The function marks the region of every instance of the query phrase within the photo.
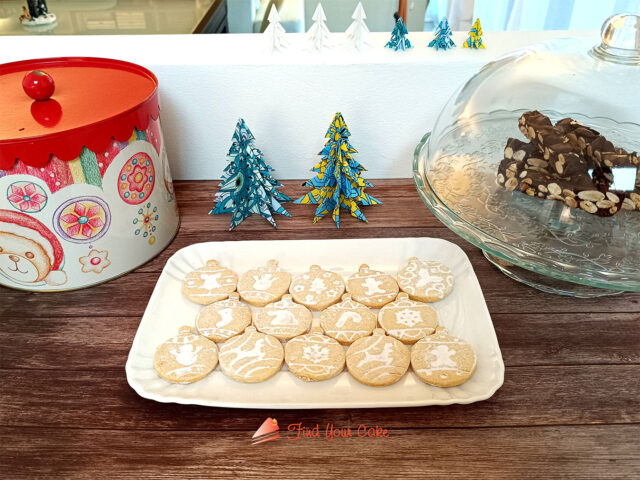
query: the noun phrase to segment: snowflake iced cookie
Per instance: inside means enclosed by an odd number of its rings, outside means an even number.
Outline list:
[[[236,274],[227,268],[220,266],[216,260],[208,260],[205,266],[188,273],[182,283],[182,292],[189,300],[202,305],[208,305],[216,301],[227,298],[228,294],[236,290],[237,280]]]
[[[376,328],[371,336],[358,339],[348,349],[346,355],[346,364],[349,372],[357,381],[370,386],[385,386],[393,384],[402,378],[408,369],[410,362],[410,351],[403,343],[396,339],[385,335],[384,330]]]
[[[378,318],[379,325],[385,330],[387,334],[396,338],[406,344],[413,344],[425,336],[433,334],[438,324],[438,317],[436,311],[431,307],[424,303],[410,300],[406,293],[402,292],[397,295],[396,300],[385,306],[379,311]]]
[[[451,387],[459,385],[468,380],[475,371],[476,363],[476,355],[472,347],[461,339],[451,336],[444,327],[438,327],[435,334],[423,338],[412,347],[411,354],[411,364],[414,371],[422,381],[428,384],[440,387]]]
[[[202,336],[193,333],[192,327],[184,326],[178,330],[178,335],[167,340],[157,348],[154,357],[154,366],[159,376],[168,381],[174,383],[186,384],[195,382],[207,376],[216,366],[218,362],[218,349],[215,343]]]
[[[359,338],[367,336],[373,331],[377,324],[376,316],[369,308],[362,304],[351,299],[351,294],[344,294],[340,303],[330,306],[320,314],[320,324],[326,335],[336,339],[340,343],[344,345],[349,345]]]
[[[200,335],[202,335],[215,342],[222,342],[233,336],[240,334],[251,324],[252,316],[251,309],[240,301],[238,293],[232,292],[227,299],[212,303],[201,310],[196,318],[196,327]]]
[[[368,265],[361,265],[358,271],[346,280],[346,289],[352,296],[357,301],[371,308],[379,308],[394,300],[399,291],[398,285],[395,279],[390,275],[383,272],[370,269]]]
[[[310,328],[312,321],[312,314],[305,306],[294,303],[291,296],[287,294],[279,301],[268,305],[263,308],[256,311],[254,321],[254,325],[260,332],[271,335],[281,340],[288,340],[298,335],[306,333]]]
[[[296,276],[291,283],[289,290],[294,300],[314,311],[320,311],[337,302],[345,290],[345,285],[341,277],[336,273],[324,270],[317,265],[311,265],[309,272]]]
[[[411,299],[431,303],[444,299],[450,292],[454,284],[454,277],[450,269],[444,265],[434,261],[423,261],[413,257],[408,260],[408,265],[398,272],[397,278],[400,289],[404,292],[408,293]]]
[[[255,328],[251,326],[246,328],[243,334],[227,340],[220,348],[219,358],[222,371],[230,378],[236,381],[246,383],[258,383],[269,379],[279,371],[282,365],[284,356],[284,350],[279,340],[272,336],[257,332]]]
[[[243,300],[252,305],[260,307],[281,299],[283,294],[287,293],[291,282],[291,275],[286,272],[278,271],[278,262],[275,260],[269,260],[266,266],[250,270],[243,274],[238,283],[238,292]]]
[[[293,338],[285,345],[285,361],[289,369],[293,374],[306,381],[323,381],[334,377],[343,371],[345,363],[345,352],[343,347],[334,339],[323,334],[321,328],[313,327],[310,333]]]

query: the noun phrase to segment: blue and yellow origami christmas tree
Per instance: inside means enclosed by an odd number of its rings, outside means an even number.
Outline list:
[[[463,43],[463,48],[485,49],[482,37],[483,33],[479,17],[478,17],[469,32],[469,38]]]
[[[366,169],[354,159],[352,154],[358,152],[349,142],[350,132],[340,112],[337,112],[325,136],[328,140],[321,152],[322,159],[311,171],[319,172],[317,176],[305,182],[304,186],[311,187],[311,191],[293,202],[299,204],[312,204],[317,205],[314,217],[314,224],[330,213],[338,228],[340,227],[340,208],[345,208],[355,217],[366,222],[366,218],[359,207],[383,203],[364,192],[366,187],[374,186],[359,175]]]
[[[408,38],[408,32],[403,20],[402,17],[398,17],[398,19],[393,29],[391,37],[389,41],[385,46],[385,47],[394,49],[396,51],[400,50],[404,50],[412,48],[412,46]]]
[[[210,215],[232,213],[231,223],[229,230],[233,229],[245,219],[254,213],[263,216],[277,229],[273,214],[291,216],[281,204],[292,200],[276,189],[282,185],[269,174],[274,169],[265,163],[262,153],[254,144],[255,138],[242,119],[238,119],[231,145],[227,158],[229,163],[224,170],[220,189],[215,195],[217,203],[209,213]]]
[[[441,49],[445,50],[454,47],[455,45],[451,38],[452,32],[449,26],[448,21],[445,16],[439,23],[434,33],[434,39],[429,43],[428,47],[435,47],[437,51]]]

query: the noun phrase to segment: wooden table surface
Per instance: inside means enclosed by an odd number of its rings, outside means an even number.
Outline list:
[[[335,478],[401,477],[418,479],[433,476],[504,478],[524,477],[629,478],[640,475],[640,293],[594,299],[575,299],[542,293],[508,279],[485,260],[480,251],[442,226],[421,202],[410,180],[379,180],[373,192],[385,205],[365,208],[368,224],[346,217],[338,231],[330,219],[312,225],[312,206],[288,205],[294,219],[278,218],[278,232],[256,215],[228,233],[229,216],[207,216],[218,182],[176,182],[176,190],[182,218],[181,231],[169,248],[157,258],[128,275],[93,288],[60,294],[35,294],[0,288],[0,476],[9,479],[24,477],[139,478],[179,477],[218,478],[313,478],[327,474]],[[404,237],[440,237],[460,245],[469,256],[486,297],[506,365],[505,383],[490,400],[468,405],[395,409],[317,410],[244,410],[163,404],[141,398],[127,384],[124,367],[135,332],[164,263],[177,249],[196,242],[261,239]],[[268,416],[274,416],[285,431],[288,425],[351,427],[354,437],[329,442],[323,438],[294,441],[283,438],[251,447],[250,436]],[[358,438],[358,425],[388,428],[388,438]],[[303,194],[302,181],[286,181],[282,191],[293,196]]]

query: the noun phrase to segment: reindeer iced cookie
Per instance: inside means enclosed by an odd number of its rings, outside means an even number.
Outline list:
[[[207,306],[201,310],[196,318],[196,328],[200,334],[215,342],[222,342],[233,336],[240,334],[251,324],[252,316],[251,309],[240,301],[238,293],[233,292],[229,294],[229,298],[219,301]]]
[[[341,277],[336,273],[324,270],[317,265],[311,265],[309,272],[296,276],[291,283],[289,290],[294,300],[314,311],[320,311],[337,302],[345,290],[345,285]]]
[[[312,320],[312,313],[304,306],[294,303],[291,296],[287,294],[280,301],[270,304],[259,310],[255,313],[254,324],[258,331],[271,335],[281,340],[287,340],[307,332],[311,326]]]
[[[400,289],[404,292],[408,293],[411,299],[431,303],[444,299],[450,292],[454,284],[454,277],[450,269],[444,265],[434,261],[423,261],[413,257],[408,260],[408,265],[398,272],[397,278]]]
[[[392,276],[380,271],[372,270],[366,264],[360,266],[358,271],[346,280],[346,288],[355,300],[371,308],[379,308],[395,299],[399,291],[398,285],[396,281]]]
[[[320,316],[320,323],[322,328],[327,335],[335,339],[340,343],[344,345],[349,345],[359,338],[370,335],[376,326],[377,322],[376,315],[367,307],[362,304],[352,300],[350,294],[344,294],[340,303],[331,306],[322,312]]]
[[[378,321],[380,326],[385,330],[387,334],[396,338],[406,344],[413,344],[425,336],[433,334],[438,324],[438,317],[436,311],[427,304],[411,300],[406,293],[402,292],[397,295],[396,300],[382,308],[378,314]]]
[[[458,338],[450,335],[444,327],[438,327],[435,334],[423,338],[412,347],[411,354],[411,364],[414,371],[422,381],[428,384],[440,387],[451,387],[459,385],[468,380],[474,372],[476,367],[476,355],[473,349],[469,344]]]
[[[189,300],[202,305],[208,305],[216,301],[227,298],[228,294],[236,290],[237,280],[236,274],[227,268],[220,266],[216,260],[208,260],[206,265],[187,274],[182,284],[182,292]]]
[[[394,383],[401,379],[408,369],[410,362],[410,351],[403,343],[396,339],[385,335],[384,330],[376,328],[371,336],[358,339],[348,349],[346,355],[346,364],[349,372],[357,381],[370,386],[386,386]]]
[[[336,340],[323,334],[321,328],[313,327],[310,333],[293,338],[285,345],[285,361],[289,369],[293,374],[306,381],[323,381],[334,377],[343,371],[345,363],[345,350]]]
[[[242,299],[248,303],[255,306],[262,307],[269,303],[279,300],[288,291],[291,281],[291,275],[286,272],[278,271],[278,262],[275,260],[269,260],[266,266],[251,270],[243,274],[238,283],[238,291]]]
[[[218,362],[218,349],[215,343],[202,336],[193,333],[192,328],[188,326],[183,326],[178,330],[178,335],[169,339],[157,348],[154,357],[154,366],[159,376],[168,381],[174,383],[186,384],[195,382],[207,376],[216,366]]]
[[[272,336],[257,332],[255,328],[251,326],[246,328],[243,334],[227,340],[220,348],[219,358],[222,371],[230,378],[236,381],[246,383],[258,383],[269,379],[279,371],[283,362],[284,350],[279,340]]]

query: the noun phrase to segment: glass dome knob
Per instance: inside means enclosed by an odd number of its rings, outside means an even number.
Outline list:
[[[608,61],[625,64],[636,65],[640,65],[640,16],[633,14],[618,14],[610,17],[604,22],[601,31],[601,44],[593,48],[592,54],[598,58]]]

